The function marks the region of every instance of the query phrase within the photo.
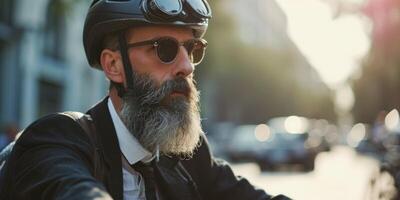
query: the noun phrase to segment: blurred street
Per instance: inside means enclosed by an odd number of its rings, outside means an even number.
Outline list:
[[[283,194],[297,200],[375,200],[379,196],[390,196],[388,190],[400,195],[400,0],[273,0],[269,1],[251,0],[208,0],[212,11],[212,19],[207,19],[208,29],[203,38],[208,44],[205,57],[194,69],[195,85],[200,92],[198,106],[203,131],[207,136],[213,155],[231,162],[235,173],[243,176],[272,195]],[[67,111],[85,112],[97,102],[110,94],[112,82],[107,75],[107,71],[95,70],[89,64],[82,38],[88,8],[100,2],[93,0],[50,0],[36,1],[14,0],[0,0],[0,151],[16,138],[17,133],[42,117],[52,113]],[[158,46],[150,56],[156,63],[171,67],[161,69],[173,73],[178,59],[166,63],[160,58]],[[105,47],[120,30],[116,30],[102,38],[100,47]],[[144,7],[156,0],[141,1],[141,11],[153,11]],[[166,52],[175,52],[176,44],[164,48]],[[376,177],[373,190],[369,191],[371,177]],[[127,1],[105,2],[118,4],[133,2]],[[381,174],[377,174],[379,166],[383,169]],[[186,9],[188,1],[181,1]],[[162,72],[151,68],[148,72]],[[367,156],[374,155],[379,161]],[[144,13],[152,19],[153,14]]]
[[[350,200],[360,200],[365,198],[369,177],[377,170],[378,162],[371,158],[357,154],[353,149],[343,146],[336,146],[329,152],[320,153],[317,157],[315,162],[315,170],[311,172],[261,172],[256,164],[251,163],[247,164],[234,164],[233,168],[236,174],[244,176],[257,186],[262,188],[271,194],[284,194],[296,200]]]

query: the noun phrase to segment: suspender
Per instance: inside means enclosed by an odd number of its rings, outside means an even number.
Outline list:
[[[93,120],[90,115],[77,112],[67,111],[69,112],[64,112],[59,114],[65,115],[73,119],[77,122],[84,131],[89,137],[92,142],[95,146],[95,151],[93,152],[94,160],[94,167],[93,176],[98,180],[102,182],[104,178],[103,169],[104,171],[103,166],[101,162],[103,157],[103,149],[101,143],[98,139],[96,133],[96,129]]]

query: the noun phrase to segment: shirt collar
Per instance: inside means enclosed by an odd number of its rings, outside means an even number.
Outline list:
[[[146,163],[151,161],[154,158],[151,153],[144,148],[139,142],[130,132],[122,121],[117,113],[113,104],[110,98],[108,100],[108,106],[115,129],[119,143],[120,149],[122,153],[127,160],[131,165],[136,163],[137,162],[141,161]]]

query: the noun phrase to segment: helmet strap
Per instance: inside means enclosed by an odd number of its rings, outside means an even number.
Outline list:
[[[110,84],[113,84],[117,91],[118,96],[121,98],[123,98],[125,91],[124,85],[121,83],[117,83],[113,81],[111,81],[112,83]]]
[[[120,51],[122,58],[126,80],[126,89],[122,84],[119,86],[117,86],[118,94],[121,98],[123,97],[127,90],[133,89],[133,72],[131,63],[129,59],[127,45],[125,34],[125,31],[121,31],[121,32],[119,35],[119,45]]]

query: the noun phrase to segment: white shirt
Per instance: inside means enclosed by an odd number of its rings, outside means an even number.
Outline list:
[[[119,143],[121,152],[123,153],[122,160],[123,188],[124,193],[123,195],[125,200],[145,200],[144,183],[143,179],[140,174],[131,168],[130,165],[134,164],[139,161],[145,162],[150,162],[153,158],[152,154],[145,149],[129,131],[124,124],[117,113],[110,98],[108,100],[108,106],[115,129]]]

